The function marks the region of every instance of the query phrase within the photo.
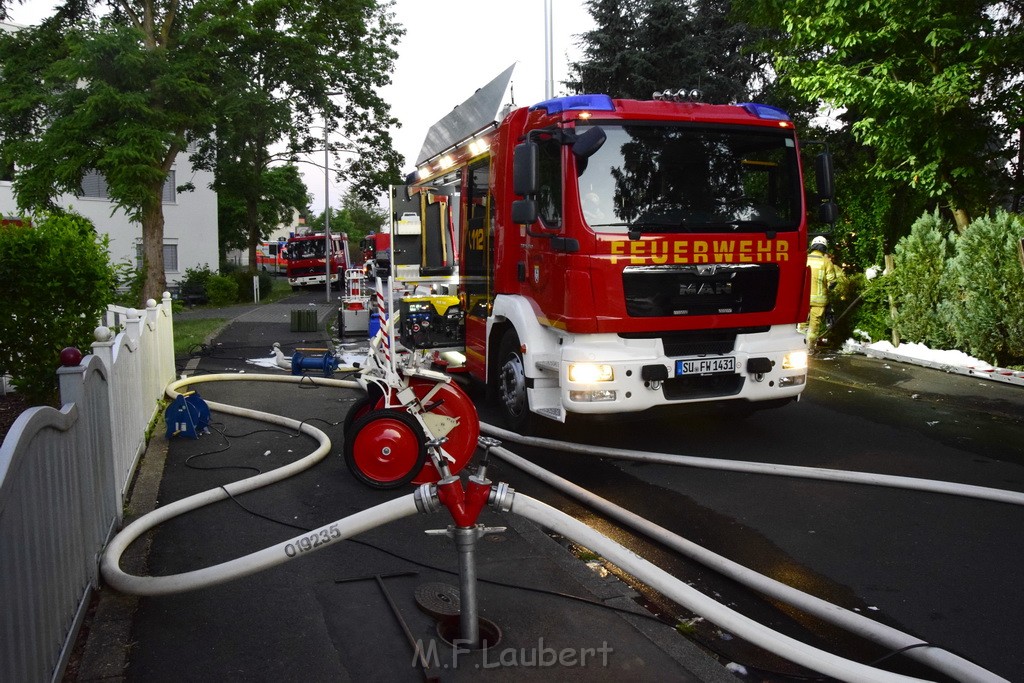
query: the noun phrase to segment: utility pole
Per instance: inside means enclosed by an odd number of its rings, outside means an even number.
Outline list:
[[[554,98],[553,63],[553,0],[545,0],[544,5],[545,57],[545,100]]]
[[[330,167],[329,162],[328,133],[329,127],[325,116],[324,127],[324,148],[325,160],[324,164],[325,180],[324,200],[325,208],[324,220],[325,232],[325,277],[326,303],[331,303],[331,244],[329,187],[330,183],[329,172]]]

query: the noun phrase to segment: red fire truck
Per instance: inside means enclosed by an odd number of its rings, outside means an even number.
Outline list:
[[[602,94],[561,97],[497,116],[500,108],[469,100],[432,128],[418,160],[415,188],[452,197],[460,236],[458,293],[465,311],[465,353],[468,373],[492,389],[511,427],[522,430],[536,414],[563,422],[568,414],[615,414],[686,403],[729,401],[733,406],[774,407],[797,399],[806,383],[807,355],[804,337],[796,328],[808,314],[807,212],[814,207],[823,221],[835,220],[830,160],[823,154],[816,163],[819,188],[811,208],[805,196],[795,126],[783,111],[759,104],[719,105],[699,103],[673,93],[659,94],[651,101],[618,100]],[[495,119],[450,120],[493,110]],[[476,93],[471,100],[502,89],[493,85],[510,71]]]
[[[288,239],[286,249],[286,269],[288,281],[292,288],[317,285],[325,285],[325,268],[327,245],[325,234],[315,234],[295,235]],[[330,273],[332,287],[338,286],[344,273],[351,265],[346,233],[331,234]]]

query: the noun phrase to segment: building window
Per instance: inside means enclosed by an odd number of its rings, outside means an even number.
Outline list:
[[[176,174],[173,169],[169,171],[168,176],[162,188],[162,199],[163,203],[176,203]]]
[[[98,171],[90,171],[83,177],[80,196],[87,198],[108,199],[107,187],[107,183],[104,177]]]
[[[178,272],[178,253],[176,244],[164,244],[163,248],[164,268],[165,272]],[[136,242],[136,269],[141,270],[143,267],[143,246],[141,242]]]
[[[7,164],[0,162],[0,182],[12,182],[14,179],[14,167],[13,163]]]
[[[83,178],[79,197],[109,200],[108,185],[103,175],[96,171],[90,171]],[[162,203],[176,203],[176,171],[170,170],[162,189]]]

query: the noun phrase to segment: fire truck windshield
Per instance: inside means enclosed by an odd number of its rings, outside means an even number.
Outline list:
[[[580,202],[586,222],[596,232],[625,233],[635,236],[642,232],[752,232],[796,230],[800,224],[802,207],[796,145],[792,131],[706,124],[622,124],[605,122],[576,126],[579,134],[592,125],[600,125],[608,139],[594,155],[578,165]]]
[[[288,258],[295,260],[318,258],[324,258],[325,252],[325,241],[323,237],[319,237],[314,239],[295,240],[288,243]]]

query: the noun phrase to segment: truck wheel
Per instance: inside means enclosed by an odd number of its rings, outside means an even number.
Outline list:
[[[498,358],[498,371],[496,379],[496,397],[505,420],[510,429],[522,433],[528,433],[533,423],[533,416],[529,409],[527,393],[527,380],[518,337],[514,332],[509,332],[502,338]]]
[[[371,410],[352,424],[352,434],[346,437],[344,451],[347,466],[356,478],[372,488],[385,489],[397,488],[411,482],[422,469],[427,460],[426,439],[416,419],[407,413],[397,409]]]

